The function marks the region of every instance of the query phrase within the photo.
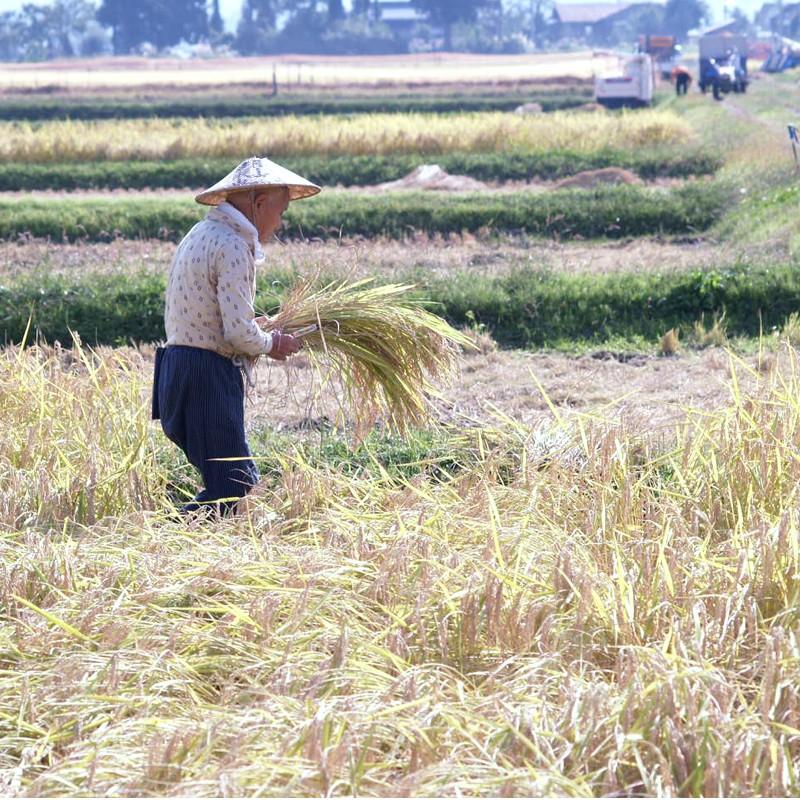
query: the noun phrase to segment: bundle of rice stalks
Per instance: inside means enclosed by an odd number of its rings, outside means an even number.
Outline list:
[[[411,285],[375,285],[368,279],[353,283],[339,282],[316,288],[312,282],[299,282],[284,298],[278,312],[270,319],[268,327],[302,336],[306,351],[313,360],[321,360],[332,366],[341,378],[349,408],[359,434],[366,432],[380,415],[391,426],[401,431],[431,422],[431,399],[440,395],[433,381],[442,384],[453,377],[460,348],[472,348],[470,339],[421,306],[424,302],[411,297]]]

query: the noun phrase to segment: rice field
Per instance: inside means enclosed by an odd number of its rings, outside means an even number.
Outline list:
[[[795,102],[785,86],[763,79],[747,94],[716,103],[698,95],[637,113],[394,115],[0,124],[0,161],[51,165],[251,155],[346,157],[465,152],[627,151],[711,145],[725,162],[718,175],[662,186],[539,191],[535,204],[510,185],[480,196],[488,211],[470,222],[475,198],[328,191],[319,199],[336,212],[320,232],[294,216],[285,244],[268,248],[258,306],[270,311],[298,275],[417,283],[477,349],[459,355],[455,384],[427,409],[433,418],[398,435],[381,420],[360,432],[345,385],[320,348],[285,365],[261,364],[246,411],[248,435],[263,478],[236,518],[213,523],[172,513],[197,487],[197,475],[149,418],[154,323],[160,319],[164,274],[175,245],[163,240],[166,217],[190,207],[170,196],[3,201],[5,218],[30,215],[0,243],[0,325],[20,328],[0,353],[0,796],[106,796],[504,796],[796,796],[800,794],[800,578],[800,359],[795,193],[783,132],[765,126]],[[2,81],[138,85],[175,78],[183,85],[241,80],[256,63],[154,64],[151,72],[95,63],[5,69]],[[397,64],[368,59],[355,80],[341,60],[320,64],[314,80],[370,82],[432,64],[424,57]],[[488,73],[492,64],[521,72],[545,67],[536,58],[444,61],[442,75]],[[701,227],[690,215],[670,233],[663,226],[674,199],[713,197],[715,212]],[[45,343],[27,323],[43,311],[86,332],[70,343],[67,326]],[[551,239],[531,235],[532,207],[552,202],[544,220]],[[584,229],[565,228],[572,205],[586,210]],[[535,349],[556,329],[573,331],[555,348]],[[138,209],[157,238],[142,238],[131,213]],[[649,226],[627,232],[620,226],[647,213]],[[87,242],[92,224],[107,243]],[[515,208],[523,222],[501,223]],[[34,222],[50,238],[31,238]]]
[[[271,89],[273,67],[280,85],[356,85],[376,88],[387,84],[430,83],[480,83],[489,80],[511,81],[516,80],[559,78],[566,76],[588,78],[617,59],[580,51],[571,53],[487,56],[439,53],[410,55],[341,57],[283,56],[243,58],[163,59],[140,58],[76,59],[59,62],[24,64],[4,64],[0,78],[0,89],[15,90],[61,87],[82,89],[135,88],[145,85],[156,87],[175,87],[199,85],[225,87],[260,82]]]
[[[0,771],[4,793],[31,795],[513,795],[796,795],[800,715],[796,700],[798,563],[796,503],[800,414],[796,355],[788,351],[779,370],[759,378],[734,360],[733,369],[756,381],[750,392],[733,387],[725,406],[693,415],[655,441],[601,418],[564,415],[532,429],[505,419],[458,435],[451,450],[471,454],[465,466],[405,480],[376,470],[358,477],[325,464],[310,465],[298,448],[269,454],[279,464],[239,521],[189,528],[164,517],[170,454],[146,419],[146,382],[136,353],[32,350],[5,350],[0,367],[5,409],[0,460],[3,624],[0,628]]]
[[[446,115],[424,114],[362,114],[346,118],[319,116],[292,116],[264,119],[174,119],[0,123],[0,160],[7,162],[53,163],[71,161],[179,159],[197,157],[220,157],[243,158],[252,154],[268,154],[275,157],[307,155],[379,155],[417,153],[434,154],[452,152],[539,152],[563,149],[584,152],[608,149],[622,150],[694,142],[697,137],[690,125],[672,112],[655,110],[629,114],[586,114],[560,111],[545,115],[518,115],[494,112]]]

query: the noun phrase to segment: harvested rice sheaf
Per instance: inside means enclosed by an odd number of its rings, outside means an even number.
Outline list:
[[[437,387],[451,380],[456,370],[460,350],[474,348],[469,339],[422,306],[424,301],[413,298],[411,285],[374,285],[370,279],[353,283],[337,282],[318,287],[312,282],[300,282],[285,296],[278,312],[270,319],[270,327],[288,333],[302,332],[305,350],[314,361],[327,363],[339,373],[357,432],[365,433],[380,416],[391,426],[400,430],[431,423],[431,400],[440,395]]]

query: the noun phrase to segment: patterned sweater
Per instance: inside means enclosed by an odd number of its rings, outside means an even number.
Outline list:
[[[244,215],[229,203],[222,203],[191,229],[179,244],[170,267],[166,294],[165,325],[168,345],[185,345],[212,350],[226,357],[252,358],[271,352],[272,336],[256,325],[254,309],[256,262],[263,260],[257,230]]]

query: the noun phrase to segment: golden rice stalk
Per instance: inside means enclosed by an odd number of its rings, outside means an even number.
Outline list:
[[[321,359],[333,367],[340,376],[357,432],[365,433],[380,415],[390,425],[401,431],[431,422],[431,400],[440,395],[433,382],[442,383],[454,377],[460,348],[472,348],[468,337],[454,329],[442,319],[422,307],[423,302],[410,296],[412,285],[372,285],[370,278],[353,283],[335,282],[317,288],[311,280],[298,283],[285,296],[278,312],[270,319],[269,327],[288,333],[311,331],[303,334],[304,349],[314,360]]]

